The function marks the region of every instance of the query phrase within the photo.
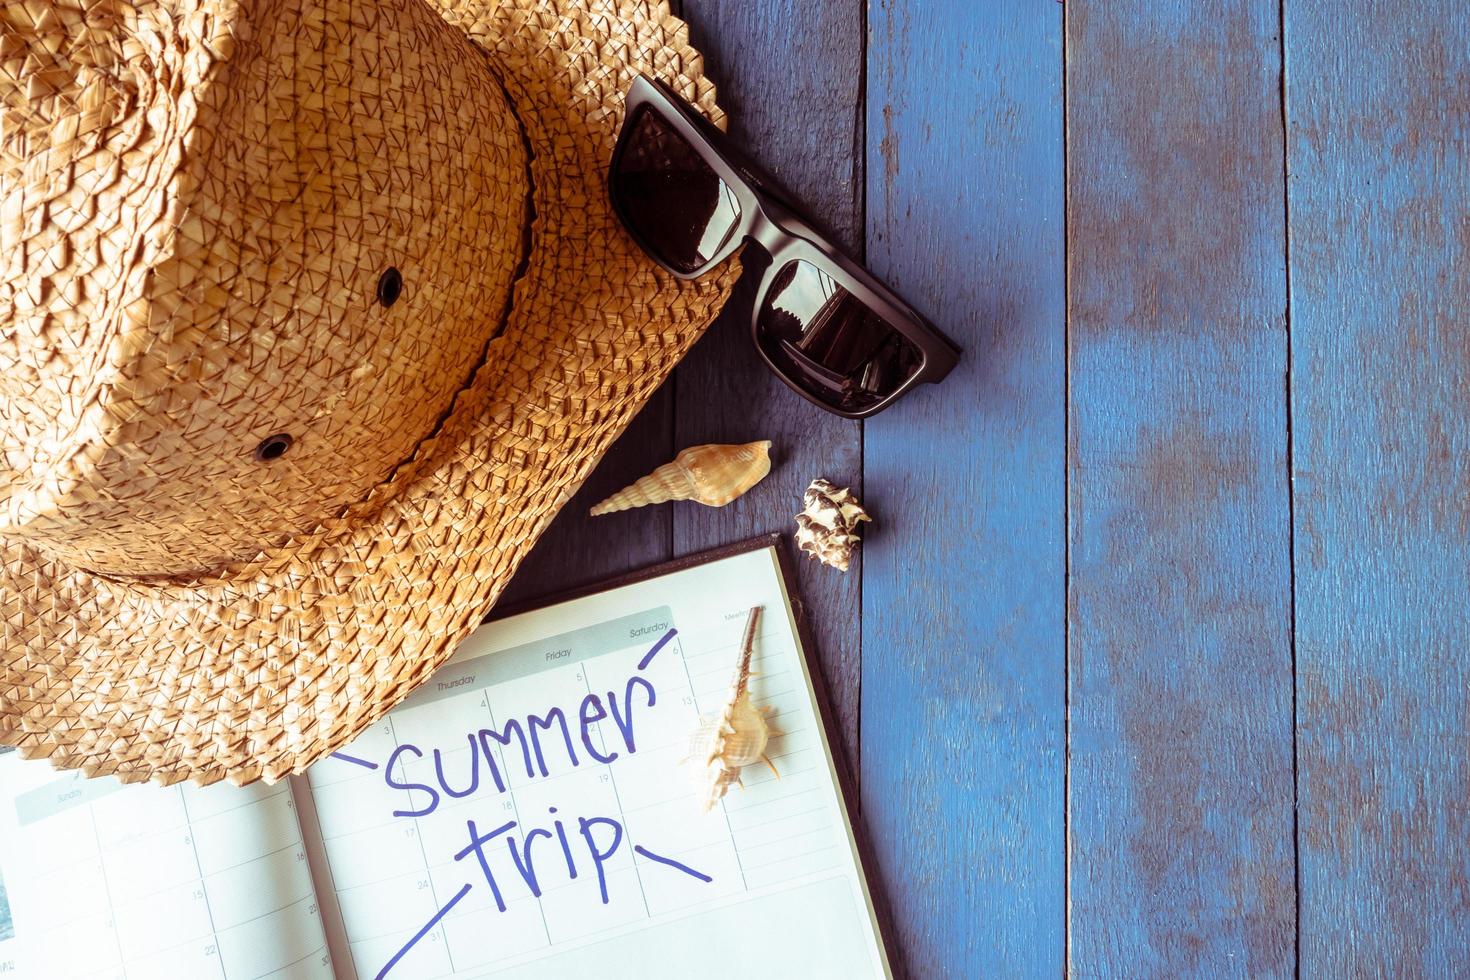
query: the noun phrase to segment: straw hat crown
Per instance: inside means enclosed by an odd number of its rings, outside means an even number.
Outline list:
[[[117,577],[182,576],[245,559],[314,529],[381,488],[435,431],[504,321],[527,240],[530,189],[525,138],[485,52],[421,0],[388,0],[347,5],[278,0],[23,1],[0,5],[0,331],[0,533],[70,565]]]
[[[715,316],[739,273],[735,262],[687,283],[665,274],[625,233],[607,200],[607,169],[633,78],[655,74],[719,126],[713,87],[667,0],[0,0],[0,690],[0,742],[58,767],[134,780],[248,783],[301,771],[364,732],[434,672],[481,621],[543,530]]]

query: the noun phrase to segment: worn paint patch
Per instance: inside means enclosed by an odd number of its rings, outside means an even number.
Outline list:
[[[1286,8],[1292,228],[1293,415],[1296,438],[1297,617],[1302,975],[1450,976],[1463,974],[1470,930],[1470,617],[1470,354],[1464,329],[1470,317],[1470,194],[1463,176],[1470,167],[1470,30],[1457,3],[1430,1],[1401,8],[1361,2],[1329,13],[1313,4],[1289,0]]]
[[[1166,3],[1156,25],[1140,25],[1128,4],[1074,6],[1069,17],[1069,236],[1089,250],[1071,269],[1071,324],[1076,331],[1126,327],[1167,332],[1195,325],[1213,330],[1255,330],[1262,316],[1278,322],[1285,302],[1261,308],[1258,299],[1281,294],[1284,262],[1282,169],[1284,151],[1278,98],[1279,61],[1271,55],[1270,16],[1264,5],[1236,4],[1222,14],[1194,16],[1163,26],[1178,10]]]
[[[879,510],[877,527],[864,546],[863,808],[899,919],[898,938],[910,976],[1058,976],[1065,953],[1063,534],[1063,186],[1059,11],[1049,4],[916,4],[881,0],[869,6],[867,257],[874,269],[960,343],[965,357],[943,385],[916,393],[864,425],[865,501]]]
[[[1071,964],[1076,974],[1105,976],[1292,975],[1295,943],[1289,540],[1287,477],[1284,194],[1274,5],[1194,5],[1125,2],[1071,7],[1068,18],[1070,486]]]

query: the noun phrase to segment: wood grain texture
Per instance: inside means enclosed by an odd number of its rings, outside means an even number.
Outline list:
[[[1286,976],[1461,976],[1470,941],[1470,347],[1470,29],[1451,0],[1416,5],[1358,0],[1329,14],[1301,0],[1266,0],[1204,6],[1146,0],[929,4],[874,0],[683,0],[682,9],[739,138],[853,249],[960,342],[967,354],[956,374],[863,426],[822,413],[786,389],[759,363],[747,332],[753,268],[731,307],[630,428],[523,565],[507,602],[791,525],[803,486],[818,474],[855,488],[878,520],[851,573],[802,563],[800,580],[860,788],[879,881],[896,917],[898,960],[913,976]],[[692,443],[775,440],[773,474],[746,497],[720,510],[682,503],[590,520],[586,507]]]
[[[858,247],[860,159],[853,154],[858,138],[862,37],[862,0],[767,0],[733,3],[723,0],[685,0],[682,11],[730,118],[730,133],[781,180],[849,249]],[[716,510],[689,503],[672,506],[674,553],[682,555],[771,531],[793,532],[803,489],[816,476],[861,490],[861,426],[818,409],[784,386],[762,363],[749,336],[749,316],[759,267],[749,252],[746,275],[725,312],[677,370],[675,381],[675,440],[678,446],[772,439],[773,471],[764,481],[736,502]],[[798,587],[807,608],[824,671],[843,730],[848,762],[856,770],[860,616],[859,601],[860,561],[847,574],[803,560],[798,568]]]
[[[1470,966],[1470,449],[1470,140],[1470,32],[1461,3],[1350,3],[1333,11],[1291,0],[1286,5],[1297,644],[1302,976],[1464,977]]]
[[[868,255],[871,265],[965,348],[964,360],[942,385],[917,391],[865,426],[865,495],[876,520],[867,537],[863,587],[862,798],[883,885],[896,911],[899,954],[914,977],[1059,976],[1064,958],[1064,394],[1062,8],[1054,3],[922,4],[885,0],[870,5],[867,119]]]
[[[1067,4],[1069,383],[1069,614],[1071,966],[1079,977],[1291,976],[1294,965],[1294,893],[1289,511],[1287,469],[1284,195],[1277,5],[1260,1],[1213,5],[1129,0]]]

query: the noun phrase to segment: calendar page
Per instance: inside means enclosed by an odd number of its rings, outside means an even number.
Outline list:
[[[57,772],[41,761],[23,761],[12,753],[0,756],[0,978],[117,980],[146,978],[320,980],[334,976],[292,796],[286,783],[270,787],[125,785],[110,777],[86,779],[76,772]]]
[[[436,675],[357,741],[310,769],[311,825],[320,828],[319,890],[336,892],[329,914],[340,974],[364,978],[525,977],[741,978],[756,976],[883,977],[889,970],[775,549],[766,547],[488,624],[477,631]],[[699,766],[681,765],[701,716],[719,711],[730,691],[748,611],[762,607],[749,691],[774,730],[763,761],[742,769],[742,782],[706,812]]]

